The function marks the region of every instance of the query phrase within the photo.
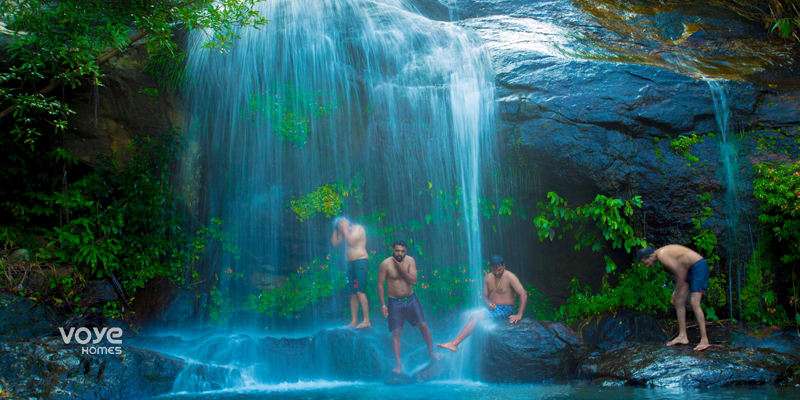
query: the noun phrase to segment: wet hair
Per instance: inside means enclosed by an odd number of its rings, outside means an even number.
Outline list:
[[[504,261],[502,257],[498,255],[493,255],[490,259],[490,265],[495,266],[493,265],[497,265],[504,264]]]
[[[335,218],[332,223],[334,231],[338,231],[339,229],[339,225],[340,221],[345,220],[347,220],[347,217],[343,216],[339,216]]]
[[[636,260],[634,261],[638,262],[649,257],[655,251],[653,248],[649,247],[643,247],[645,248],[640,248],[636,253]]]
[[[393,242],[392,247],[393,248],[398,245],[403,247],[407,249],[407,245],[405,241],[401,240],[397,240]]]

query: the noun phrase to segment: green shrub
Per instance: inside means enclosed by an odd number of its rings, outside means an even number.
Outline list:
[[[672,291],[670,278],[661,268],[651,267],[636,263],[619,275],[617,286],[611,286],[608,282],[608,276],[604,277],[600,291],[594,295],[588,285],[581,286],[579,281],[575,278],[570,282],[570,295],[565,304],[560,307],[557,315],[559,319],[569,322],[574,322],[585,318],[614,310],[622,307],[651,314],[658,314],[667,311],[671,306],[671,295]]]

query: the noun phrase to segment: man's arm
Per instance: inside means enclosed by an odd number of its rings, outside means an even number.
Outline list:
[[[387,261],[383,261],[380,265],[379,270],[377,285],[378,285],[378,294],[381,306],[381,311],[384,317],[388,317],[388,309],[385,302],[384,289],[384,285],[386,278]]]
[[[496,306],[495,304],[491,302],[490,298],[489,279],[489,274],[487,274],[484,279],[484,285],[483,294],[483,300],[486,304],[489,309],[493,310],[497,307]]]
[[[342,232],[348,246],[353,246],[357,244],[357,243],[365,234],[364,227],[351,225],[351,229],[346,232]]]
[[[513,273],[509,275],[510,283],[512,287],[520,297],[520,300],[517,314],[509,316],[509,322],[513,324],[519,321],[522,317],[526,306],[527,298],[527,294],[518,278]]]
[[[342,235],[340,234],[338,229],[334,229],[334,230],[331,237],[331,242],[333,246],[337,246],[341,243],[342,239]]]
[[[417,282],[417,270],[416,266],[415,261],[412,257],[408,256],[407,257],[409,260],[409,265],[406,271],[403,267],[397,268],[402,278],[413,287]]]

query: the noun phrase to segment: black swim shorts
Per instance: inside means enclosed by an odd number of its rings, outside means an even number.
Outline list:
[[[387,306],[388,310],[388,318],[389,330],[392,331],[402,327],[405,321],[407,321],[412,325],[416,326],[420,322],[424,322],[425,320],[421,305],[416,295],[412,293],[412,294],[406,297],[397,299],[389,297]]]
[[[348,285],[350,289],[351,293],[362,292],[366,292],[367,277],[369,266],[368,258],[358,259],[360,260],[349,261],[347,265],[348,266],[347,271]]]

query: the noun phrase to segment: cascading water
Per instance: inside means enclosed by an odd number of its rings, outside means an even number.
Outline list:
[[[253,279],[294,271],[298,265],[326,253],[331,232],[329,220],[320,216],[300,223],[289,207],[291,201],[322,186],[338,182],[356,188],[362,197],[346,211],[357,222],[370,213],[384,213],[386,226],[423,220],[428,258],[450,266],[467,265],[477,305],[482,281],[482,254],[479,204],[482,182],[492,175],[482,167],[493,165],[495,148],[492,136],[495,116],[493,74],[488,57],[474,38],[452,23],[432,21],[413,12],[413,7],[400,0],[274,0],[259,4],[259,12],[271,21],[265,28],[244,30],[228,55],[204,48],[204,33],[196,33],[189,37],[185,107],[189,136],[180,177],[194,211],[201,221],[219,217],[241,254],[237,257],[218,250],[207,255],[208,275],[246,277],[218,283],[211,291],[237,311],[256,290]],[[435,196],[420,196],[423,188],[455,195],[461,216],[444,224],[427,221],[440,200]],[[263,322],[246,315],[230,322],[263,330]],[[291,330],[293,326],[268,320],[265,333]],[[185,390],[203,390],[204,386],[192,383]],[[314,317],[317,327],[333,322]],[[377,273],[378,259],[371,260],[372,275]],[[374,323],[384,322],[373,314]]]
[[[715,110],[715,115],[720,137],[719,141],[723,180],[725,184],[725,202],[727,214],[726,218],[727,226],[728,271],[729,293],[729,311],[733,318],[733,263],[740,260],[738,237],[739,221],[739,204],[737,192],[737,172],[738,164],[736,144],[730,140],[730,109],[724,86],[720,81],[707,80],[711,92]],[[741,265],[736,270],[737,282],[741,283]],[[739,287],[737,293],[741,292]]]

